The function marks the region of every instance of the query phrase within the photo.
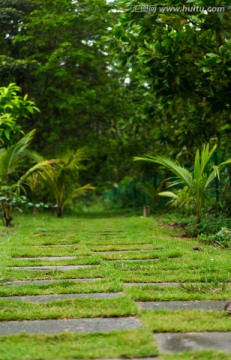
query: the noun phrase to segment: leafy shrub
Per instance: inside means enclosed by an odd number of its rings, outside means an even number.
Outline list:
[[[231,230],[230,230],[226,228],[222,228],[221,230],[214,234],[210,235],[202,234],[198,236],[198,239],[208,244],[213,244],[218,245],[224,247],[231,247]]]
[[[195,217],[191,217],[183,218],[177,221],[177,225],[179,225],[184,228],[186,235],[191,237],[195,237],[201,234],[208,236],[209,235],[215,235],[223,228],[231,228],[231,218],[226,218],[223,214],[217,215],[219,214],[211,214],[213,215],[207,214],[202,220],[200,224],[196,224],[196,228],[195,225],[196,222]]]

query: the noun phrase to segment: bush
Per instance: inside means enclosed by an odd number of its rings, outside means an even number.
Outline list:
[[[223,228],[215,234],[210,235],[202,234],[198,236],[198,239],[203,242],[208,244],[212,244],[224,247],[231,247],[231,230],[230,230],[226,228]]]
[[[215,235],[223,228],[227,228],[227,229],[231,228],[231,218],[229,218],[225,217],[223,213],[219,214],[208,214],[201,220],[200,224],[196,224],[196,220],[195,217],[193,217],[181,218],[178,222],[177,220],[177,224],[184,228],[186,235],[190,237],[195,237],[201,234],[205,235],[206,236],[211,235]]]

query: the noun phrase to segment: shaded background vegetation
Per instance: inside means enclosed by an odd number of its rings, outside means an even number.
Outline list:
[[[87,169],[80,174],[80,182],[94,184],[97,192],[112,204],[119,200],[121,206],[139,204],[147,201],[155,207],[157,203],[157,190],[164,186],[165,173],[156,167],[141,163],[133,164],[133,156],[149,153],[165,155],[177,159],[190,169],[196,148],[207,142],[219,144],[213,159],[214,164],[231,157],[230,133],[231,129],[230,102],[231,43],[230,39],[231,25],[231,14],[226,0],[217,1],[216,6],[226,7],[224,12],[140,12],[133,11],[137,1],[116,1],[108,3],[103,0],[18,0],[1,0],[0,5],[0,84],[4,87],[13,82],[22,88],[22,95],[27,94],[41,111],[28,118],[20,118],[19,122],[25,132],[37,128],[34,148],[47,158],[60,157],[65,151],[85,147]],[[230,212],[231,170],[229,166],[221,179],[219,196],[226,211]],[[181,1],[165,0],[163,6],[214,6],[214,0]],[[153,5],[151,0],[142,3]]]

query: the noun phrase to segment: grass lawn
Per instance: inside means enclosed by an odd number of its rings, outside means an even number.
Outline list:
[[[113,214],[107,213],[70,216],[58,219],[48,214],[27,215],[23,214],[15,215],[15,226],[7,229],[0,227],[0,321],[48,319],[69,319],[102,317],[137,316],[144,327],[137,329],[114,331],[107,333],[79,334],[67,332],[55,335],[31,335],[27,334],[0,336],[0,360],[24,360],[94,358],[145,357],[159,354],[159,358],[165,360],[176,359],[175,355],[159,353],[152,333],[161,332],[176,332],[227,331],[231,330],[231,317],[223,311],[203,310],[140,310],[135,301],[202,300],[231,300],[231,269],[230,250],[203,245],[194,239],[182,238],[180,231],[163,225],[160,217],[144,218],[141,216],[122,213]],[[117,298],[106,299],[82,298],[55,300],[40,303],[18,300],[9,300],[10,296],[66,294],[81,294],[83,293],[119,293]],[[213,351],[192,351],[177,355],[177,359],[229,359],[230,354]],[[158,286],[158,282],[180,282],[182,286]],[[86,267],[66,270],[59,266],[66,265],[89,265]],[[153,282],[157,284],[141,286],[128,286],[124,283],[141,283]],[[36,283],[36,280],[57,280],[46,284]],[[89,279],[93,281],[73,282],[72,279]],[[36,269],[19,269],[19,267],[36,267]],[[43,270],[43,266],[58,266]],[[61,259],[68,256],[75,258]]]

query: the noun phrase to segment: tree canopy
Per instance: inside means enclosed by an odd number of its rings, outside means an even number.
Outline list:
[[[149,11],[136,11],[139,2],[133,0],[108,2],[104,0],[19,0],[5,0],[0,2],[0,85],[5,86],[13,82],[22,88],[22,94],[27,93],[41,111],[32,117],[20,118],[19,124],[25,132],[37,128],[36,149],[45,154],[56,155],[85,146],[89,155],[90,162],[89,171],[83,175],[85,181],[95,185],[119,182],[126,176],[141,176],[145,172],[152,176],[153,172],[143,165],[134,166],[132,159],[135,155],[151,152],[181,157],[186,162],[192,158],[195,148],[199,147],[205,142],[218,142],[220,151],[225,158],[230,154],[230,94],[231,46],[230,37],[231,27],[229,2],[225,0],[217,0],[215,5],[213,0],[167,0],[156,6],[155,11],[150,10],[151,0],[144,2]],[[183,7],[223,7],[225,11],[182,11]],[[163,10],[163,6],[171,6],[172,10]]]

